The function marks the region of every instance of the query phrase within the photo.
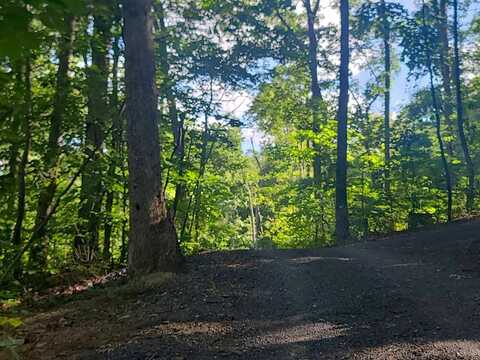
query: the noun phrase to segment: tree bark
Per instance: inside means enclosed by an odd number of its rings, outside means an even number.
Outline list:
[[[456,91],[456,99],[457,121],[460,142],[463,152],[467,172],[468,182],[468,186],[466,194],[467,199],[466,204],[466,208],[468,212],[472,211],[474,208],[475,194],[475,172],[473,163],[470,154],[469,146],[466,138],[464,126],[464,113],[461,83],[461,65],[459,45],[459,33],[458,10],[458,0],[453,0],[454,20],[453,26],[454,48],[454,72]]]
[[[37,208],[35,227],[39,231],[34,231],[35,237],[32,241],[32,246],[30,256],[30,261],[32,266],[36,266],[40,269],[44,269],[47,263],[48,245],[48,241],[46,231],[46,223],[50,217],[52,203],[57,187],[58,167],[58,163],[60,155],[60,142],[65,115],[65,111],[69,90],[69,79],[68,75],[74,37],[75,20],[72,16],[65,19],[66,26],[66,30],[60,41],[58,55],[59,62],[56,79],[56,85],[52,116],[51,117],[47,149],[43,159],[43,180],[41,186]]]
[[[129,174],[130,217],[129,274],[133,276],[158,271],[177,271],[182,259],[178,245],[175,227],[167,212],[162,184],[160,150],[157,113],[157,92],[155,82],[155,70],[151,12],[152,0],[124,0],[124,35],[126,54],[126,103]]]
[[[347,132],[348,112],[349,90],[349,4],[348,0],[341,0],[340,4],[341,24],[341,32],[340,41],[341,45],[340,58],[340,88],[339,103],[337,119],[337,153],[336,176],[336,194],[335,213],[336,217],[335,234],[337,242],[344,244],[349,237],[349,225],[347,195]]]

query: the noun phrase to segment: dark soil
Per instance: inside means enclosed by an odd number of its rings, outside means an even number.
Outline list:
[[[170,277],[163,275],[149,277],[142,285],[118,285],[88,291],[72,300],[32,316],[24,329],[26,340],[25,355],[31,359],[276,359],[480,359],[480,277],[477,265],[480,258],[480,220],[439,226],[430,230],[396,235],[388,239],[320,250],[252,251],[204,254],[188,260],[188,272]]]

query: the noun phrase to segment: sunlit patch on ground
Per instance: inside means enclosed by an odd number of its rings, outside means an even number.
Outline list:
[[[433,359],[437,360],[452,359],[456,359],[473,360],[480,359],[480,343],[476,341],[466,340],[443,340],[445,341],[425,342],[420,342],[394,343],[382,346],[364,349],[363,352],[368,353],[371,358],[392,359],[404,358],[419,359]]]
[[[397,264],[390,265],[384,266],[387,268],[389,267],[392,268],[411,267],[416,266],[424,266],[424,264],[418,263],[399,263]]]
[[[290,260],[289,261],[289,262],[297,264],[304,264],[311,263],[317,261],[332,261],[349,262],[354,260],[352,258],[340,257],[301,257],[299,258],[294,258]]]
[[[432,343],[433,347],[427,354],[432,357],[436,356],[439,357],[447,351],[452,351],[453,348],[459,359],[480,359],[480,344],[478,341],[466,340],[447,340],[443,341],[439,341]]]
[[[171,334],[180,335],[188,335],[186,336],[203,334],[227,336],[232,330],[232,326],[223,322],[188,322],[182,323],[176,322],[178,323],[167,323],[152,327],[141,331],[137,336],[144,337],[159,336]]]
[[[259,259],[254,261],[246,262],[241,262],[243,263],[238,262],[234,263],[226,264],[225,267],[235,269],[249,268],[265,264],[269,264],[275,261],[274,259],[270,259],[266,258],[268,259]]]
[[[290,326],[286,324],[278,329],[256,337],[250,340],[253,345],[279,345],[322,340],[341,336],[347,332],[345,328],[326,322],[313,322],[309,323]]]

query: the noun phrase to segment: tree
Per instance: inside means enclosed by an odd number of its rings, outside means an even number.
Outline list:
[[[311,79],[311,104],[313,121],[312,122],[312,128],[314,133],[318,133],[320,129],[320,117],[322,97],[318,76],[318,62],[317,58],[318,46],[318,42],[315,25],[320,5],[320,0],[316,0],[312,6],[311,0],[304,0],[304,6],[306,10],[307,16],[308,51],[308,61]],[[314,169],[314,180],[318,187],[320,186],[321,168],[320,147],[314,142],[314,148],[316,152],[313,165]]]
[[[391,28],[387,13],[386,5],[384,0],[381,0],[379,10],[384,45],[384,56],[385,62],[384,79],[385,83],[384,88],[384,128],[385,150],[385,192],[387,197],[391,202],[390,172],[390,159],[391,155],[390,150],[390,122],[391,118],[390,113],[390,102],[391,80]]]
[[[113,228],[113,212],[114,200],[119,198],[119,197],[113,186],[119,182],[115,180],[118,168],[122,167],[124,142],[123,138],[124,132],[124,118],[121,113],[121,108],[119,96],[119,64],[121,53],[122,53],[119,45],[120,39],[120,34],[115,34],[112,46],[113,59],[112,64],[112,90],[110,98],[110,105],[109,107],[112,119],[111,142],[111,154],[109,166],[107,173],[107,179],[111,182],[106,184],[107,192],[105,204],[105,220],[104,231],[103,258],[107,261],[111,260],[111,239]],[[125,175],[120,178],[125,182]],[[124,230],[122,230],[122,240],[124,236]],[[125,246],[121,246],[123,251]]]
[[[154,6],[156,14],[157,30],[159,38],[158,40],[160,56],[160,66],[162,83],[161,84],[161,90],[166,99],[168,111],[168,117],[172,130],[174,142],[174,156],[178,169],[179,177],[184,177],[185,140],[184,117],[179,115],[173,89],[172,79],[171,79],[168,49],[168,31],[165,22],[165,11],[163,4],[159,3]],[[182,181],[178,181],[176,185],[174,201],[172,207],[172,216],[175,220],[177,210],[185,195],[185,185]]]
[[[463,152],[464,159],[467,171],[468,185],[466,196],[467,197],[466,206],[467,211],[472,211],[474,207],[475,195],[475,174],[474,165],[471,158],[469,146],[465,133],[464,116],[464,111],[462,93],[461,70],[460,48],[458,12],[458,0],[453,0],[452,4],[454,13],[453,18],[453,29],[454,51],[454,67],[455,89],[456,106],[457,116],[457,124],[460,142]]]
[[[440,63],[440,74],[444,71],[443,66],[441,62],[443,58],[443,51],[437,42],[440,37],[440,32],[435,23],[435,12],[423,2],[421,9],[417,14],[405,24],[402,30],[402,56],[406,61],[412,75],[416,75],[417,79],[426,74],[428,76],[429,84],[430,104],[428,104],[433,113],[435,132],[439,148],[446,190],[447,200],[447,222],[452,220],[453,193],[452,186],[452,178],[443,133],[441,118],[441,105],[437,92],[437,88],[435,84],[435,70],[434,65]]]
[[[22,107],[24,108],[23,115],[22,133],[24,134],[24,140],[23,151],[19,165],[17,177],[18,185],[16,220],[13,230],[11,242],[16,252],[20,252],[22,245],[22,233],[25,216],[26,206],[26,174],[32,139],[32,96],[31,73],[31,54],[27,52],[24,66],[23,67],[23,85],[22,87],[24,100]],[[22,269],[22,263],[20,258],[19,260],[15,262],[14,276],[18,279],[21,275]]]
[[[470,32],[460,32],[468,21],[459,19],[460,0],[453,18],[447,16],[448,0],[425,0],[422,10],[409,13],[401,6],[388,0],[365,0],[354,4],[357,17],[347,17],[352,2],[341,2],[341,29],[323,24],[320,0],[221,0],[189,1],[139,0],[109,1],[5,0],[0,7],[0,279],[6,279],[13,290],[46,285],[49,273],[86,268],[77,261],[96,259],[93,270],[129,263],[132,276],[155,271],[176,271],[183,260],[179,248],[188,256],[204,249],[225,249],[316,247],[345,242],[349,237],[357,238],[451,220],[465,209],[465,193],[468,207],[476,205],[470,191],[475,179],[467,165],[479,162],[480,139],[475,118],[479,115],[480,79],[475,72],[480,58],[478,49],[479,19],[473,20]],[[390,123],[390,87],[400,60],[410,69],[408,80],[420,87],[396,112],[395,122]],[[459,119],[470,160],[466,159],[457,127]],[[461,57],[460,44],[463,36],[471,51],[467,57]],[[361,75],[349,78],[348,69],[359,64]],[[455,63],[455,37],[448,20],[455,20],[457,49]],[[249,143],[250,131],[264,135]],[[460,89],[459,117],[454,97]],[[340,70],[335,61],[340,44]],[[174,223],[179,229],[178,245]],[[398,61],[394,52],[402,49]]]
[[[99,250],[99,240],[100,214],[102,206],[104,184],[102,170],[102,156],[106,131],[105,129],[112,114],[108,101],[108,76],[109,72],[108,55],[112,24],[110,15],[104,14],[108,9],[99,8],[93,17],[93,35],[90,41],[92,64],[87,70],[88,112],[85,127],[85,148],[86,162],[82,176],[81,201],[79,216],[81,220],[78,233],[75,237],[74,245],[77,258],[88,262],[95,258]]]
[[[448,30],[449,26],[448,22],[447,5],[447,0],[440,0],[438,8],[438,29],[440,41],[440,58],[439,58],[441,70],[443,91],[444,91],[443,104],[442,108],[447,126],[448,135],[453,138],[454,134],[452,121],[453,109],[452,99],[453,101],[452,90],[451,67],[451,58],[448,34]],[[450,140],[446,142],[447,151],[451,158],[454,154],[454,142]]]
[[[336,201],[335,210],[336,220],[335,233],[338,242],[343,243],[348,239],[349,235],[348,209],[347,198],[347,133],[349,86],[349,4],[348,0],[341,0],[340,6],[341,22],[341,32],[340,41],[341,45],[340,58],[340,88],[339,103],[337,119],[337,153],[336,176]]]
[[[124,20],[126,63],[126,105],[129,179],[130,215],[129,271],[132,276],[157,271],[177,271],[182,260],[178,245],[175,227],[167,212],[161,174],[160,149],[157,120],[157,95],[155,81],[154,51],[152,37],[151,0],[124,0]]]
[[[384,85],[383,89],[384,97],[384,159],[385,163],[384,178],[384,189],[387,200],[390,204],[390,212],[392,209],[392,200],[390,174],[391,166],[390,162],[391,156],[391,129],[390,100],[392,68],[392,42],[395,34],[406,15],[406,11],[401,5],[393,3],[388,3],[383,0],[376,2],[367,1],[361,5],[357,13],[358,23],[358,27],[357,31],[361,34],[365,34],[373,32],[375,36],[381,38],[383,43],[383,48],[384,66],[383,77]]]
[[[36,239],[34,240],[31,252],[30,260],[32,264],[43,270],[47,263],[48,243],[46,229],[46,224],[50,216],[52,202],[57,188],[58,170],[58,164],[61,150],[59,141],[62,135],[65,117],[65,112],[66,104],[69,93],[69,84],[70,82],[68,74],[70,67],[70,61],[73,49],[73,45],[75,25],[75,18],[68,14],[65,19],[65,28],[61,35],[58,53],[58,68],[56,78],[55,98],[50,123],[47,149],[44,156],[43,163],[42,183],[38,201],[35,223],[35,229],[39,229],[35,234]]]
[[[439,145],[446,184],[447,198],[447,218],[449,222],[452,220],[452,184],[449,165],[446,154],[444,142],[442,134],[441,125],[440,110],[438,102],[434,80],[434,73],[432,61],[432,45],[435,43],[430,35],[433,31],[427,26],[426,15],[426,7],[424,2],[422,2],[422,8],[421,12],[422,26],[421,35],[423,42],[423,49],[425,53],[426,61],[426,65],[428,72],[430,84],[430,91],[431,95],[436,127],[436,134]]]

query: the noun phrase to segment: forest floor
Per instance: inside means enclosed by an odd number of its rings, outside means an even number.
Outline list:
[[[60,303],[46,305],[29,316],[21,331],[25,339],[25,358],[33,359],[276,359],[480,359],[480,219],[391,236],[386,239],[333,248],[310,250],[243,251],[201,254],[188,260],[188,271],[178,275],[152,275],[139,285],[113,283],[75,295]]]

